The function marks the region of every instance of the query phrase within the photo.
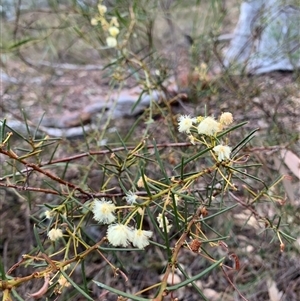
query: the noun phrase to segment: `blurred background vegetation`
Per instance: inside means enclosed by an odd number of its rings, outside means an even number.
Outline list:
[[[175,166],[181,163],[181,158],[190,158],[197,155],[197,149],[179,145],[190,141],[177,131],[177,119],[180,114],[219,116],[224,111],[232,111],[236,124],[248,121],[245,125],[230,133],[231,144],[237,145],[254,130],[260,128],[241,152],[249,157],[249,167],[244,175],[246,183],[251,190],[244,190],[243,178],[237,181],[240,189],[237,197],[244,202],[251,202],[253,195],[267,187],[276,201],[265,198],[251,208],[239,206],[229,210],[237,201],[228,194],[224,194],[216,207],[209,207],[210,213],[223,212],[207,222],[204,229],[211,239],[221,236],[226,238],[227,250],[221,247],[208,249],[212,257],[221,257],[229,250],[238,256],[242,269],[230,272],[226,277],[221,269],[215,269],[191,285],[181,288],[165,299],[196,300],[298,300],[300,279],[299,252],[300,226],[299,167],[295,169],[299,161],[299,141],[300,85],[298,72],[278,72],[257,76],[236,73],[222,67],[222,54],[229,41],[220,39],[221,35],[232,32],[238,18],[240,1],[201,0],[183,1],[112,0],[103,2],[107,8],[107,21],[116,16],[119,23],[118,47],[110,48],[106,45],[107,32],[100,25],[92,25],[91,20],[99,14],[96,1],[11,1],[3,0],[1,23],[1,86],[0,121],[8,123],[18,121],[23,127],[2,130],[2,143],[8,131],[14,133],[8,144],[2,144],[1,148],[14,151],[28,162],[40,167],[45,173],[41,173],[2,152],[0,156],[1,234],[0,240],[2,276],[25,254],[37,255],[42,247],[52,249],[45,235],[50,223],[43,218],[45,210],[64,203],[71,213],[74,204],[86,201],[89,196],[113,195],[115,201],[120,205],[126,192],[135,187],[143,169],[147,176],[161,180],[165,176],[154,149],[143,149],[146,161],[130,160],[130,151],[145,140],[148,147],[154,140],[160,147],[159,156],[168,175],[173,174]],[[135,292],[159,281],[166,268],[168,259],[154,243],[146,251],[126,252],[101,250],[110,261],[129,277],[129,282],[125,282],[121,274],[114,277],[110,268],[98,254],[92,254],[85,264],[75,270],[74,281],[95,300],[115,300],[117,294],[109,293],[102,296],[91,280],[95,280],[125,292]],[[127,91],[130,96],[137,87],[151,95],[157,90],[166,92],[166,97],[133,116],[115,118],[103,108],[88,116],[81,114],[84,108],[106,102],[113,95]],[[169,285],[182,281],[208,268],[209,261],[185,248],[180,255],[180,268],[184,274],[176,271]],[[52,129],[68,116],[70,129],[73,124],[81,129],[83,121],[92,126],[85,132],[73,138],[47,135],[48,123]],[[276,237],[256,221],[256,216],[250,209],[284,229],[289,238],[282,253]],[[87,300],[80,290],[71,287],[55,293],[43,296],[44,300]],[[41,280],[25,282],[13,293],[16,300],[25,300],[28,293],[36,291],[42,284]],[[207,175],[202,182],[195,185],[194,203],[188,204],[194,209],[196,200],[203,203],[213,176]],[[105,231],[93,224],[84,229],[83,237],[91,246],[104,235]],[[186,174],[202,170],[210,161],[203,157],[186,167]],[[21,264],[12,275],[20,277],[33,273],[37,267],[33,265]],[[86,198],[77,198],[72,191],[75,186],[86,192]],[[49,171],[66,182],[60,184],[56,178],[46,178]],[[26,188],[51,189],[50,194]],[[280,175],[288,175],[279,184],[273,187]],[[178,240],[178,233],[173,233],[170,242]],[[83,270],[87,283],[81,283]],[[247,175],[260,178],[260,183]],[[110,156],[114,148],[117,158]],[[136,105],[141,100],[136,93]],[[175,86],[175,93],[169,92]]]

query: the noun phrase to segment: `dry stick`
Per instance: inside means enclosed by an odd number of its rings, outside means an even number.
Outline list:
[[[43,167],[59,163],[68,162],[82,158],[93,155],[102,155],[109,154],[126,150],[131,150],[135,149],[135,145],[131,147],[123,147],[115,148],[110,150],[92,151],[91,151],[68,157],[41,163],[37,166],[39,167]],[[156,146],[157,148],[170,147],[179,147],[192,146],[192,143],[188,142],[189,143],[173,143],[157,144]],[[153,145],[149,145],[149,146],[145,146],[146,149],[152,149],[156,147]],[[31,170],[31,169],[26,168],[25,170],[21,170],[21,172],[27,172]],[[0,182],[9,177],[1,177]],[[21,162],[17,157],[12,158],[15,159]],[[0,154],[1,152],[5,154],[8,154],[3,152],[3,150],[0,150]],[[31,167],[26,163],[27,167]],[[7,156],[11,157],[10,155]]]
[[[187,228],[186,229],[177,242],[173,250],[171,260],[167,268],[161,283],[162,283],[157,297],[152,300],[153,301],[162,301],[164,296],[167,285],[167,282],[169,275],[172,271],[172,269],[176,263],[178,256],[179,252],[182,247],[186,242],[187,237],[191,229],[191,228],[199,217],[201,213],[203,206],[199,206],[196,212],[191,220],[188,224]]]
[[[6,290],[4,289],[10,290],[20,285],[25,282],[29,281],[33,279],[45,277],[47,275],[52,271],[56,271],[61,268],[62,268],[67,265],[76,261],[81,260],[83,259],[93,251],[97,249],[106,239],[104,236],[101,240],[86,250],[70,259],[65,261],[59,265],[57,264],[49,258],[46,254],[42,253],[41,256],[49,265],[44,271],[34,272],[32,274],[22,277],[17,277],[12,279],[6,280],[0,280],[0,290]],[[23,262],[28,258],[32,258],[25,255],[22,256],[24,260],[20,261],[14,265],[8,270],[11,272],[16,268]],[[33,294],[37,294],[37,292]]]
[[[70,193],[58,192],[54,190],[39,188],[27,186],[20,186],[12,184],[2,183],[0,183],[0,187],[13,188],[20,191],[32,191],[44,193],[48,194],[59,195],[68,196],[69,194]],[[100,197],[106,197],[110,198],[117,197],[123,197],[127,194],[122,192],[118,193],[113,193],[97,192],[95,193],[91,193],[90,192],[89,197],[99,198]],[[135,194],[139,196],[148,196],[148,192],[144,191],[137,191]],[[202,189],[192,189],[189,191],[194,192],[201,192],[205,191],[205,189],[201,190]],[[150,190],[151,194],[155,194],[157,192],[155,191],[151,191]],[[80,195],[76,197],[80,197]]]
[[[126,150],[132,150],[136,148],[136,146],[131,146],[133,147],[120,147],[109,150],[91,151],[72,156],[60,159],[54,160],[46,163],[42,163],[38,166],[45,166],[54,164],[59,163],[68,162],[85,157],[92,155],[102,155],[109,154]],[[157,144],[156,146],[157,148],[176,147],[181,147],[192,146],[193,144],[189,142],[183,143],[169,143]],[[145,146],[146,149],[153,149],[156,147],[153,145],[148,145],[150,146]]]
[[[47,293],[49,287],[50,279],[49,275],[46,275],[44,278],[44,283],[42,287],[36,292],[34,293],[28,294],[28,296],[33,298],[35,299],[39,299]]]
[[[26,165],[26,169],[20,171],[20,173],[35,170],[40,172],[54,180],[66,186],[71,187],[76,190],[89,197],[122,197],[126,195],[125,193],[88,193],[79,187],[60,178],[39,168],[59,163],[68,162],[85,157],[93,155],[103,155],[117,152],[127,150],[132,150],[136,148],[135,146],[127,147],[128,148],[123,147],[115,148],[110,150],[92,151],[64,158],[42,163],[38,165],[26,162],[26,161],[19,159],[17,155],[10,151],[5,151],[0,148],[0,152]],[[12,184],[0,183],[0,187],[5,187],[14,188],[21,191],[32,191],[45,193],[57,195],[68,195],[68,193],[58,192],[54,190],[25,186],[20,186]],[[165,143],[156,145],[157,148],[174,147],[184,147],[193,145],[190,142],[186,143]],[[150,145],[144,147],[147,149],[152,149],[156,146]],[[147,195],[147,193],[143,192],[137,192],[138,195]],[[0,182],[4,180],[10,177],[0,177]]]
[[[2,183],[0,183],[0,187],[13,188],[20,191],[31,191],[40,192],[48,194],[52,194],[59,195],[63,194],[64,196],[64,193],[60,193],[54,190],[48,189],[39,188],[26,186],[20,186],[12,184]],[[0,180],[2,180],[1,178]],[[68,195],[67,193],[66,195]]]
[[[246,298],[245,298],[239,290],[234,284],[231,280],[227,273],[226,272],[224,268],[224,267],[221,266],[221,268],[223,272],[224,273],[226,278],[231,285],[234,289],[236,292],[237,290],[237,292],[243,300],[248,301],[250,301]]]
[[[81,188],[56,176],[51,173],[44,170],[37,165],[26,161],[24,159],[20,159],[14,152],[10,151],[6,151],[2,149],[0,149],[0,153],[2,153],[7,156],[11,158],[16,160],[21,163],[27,167],[29,167],[33,170],[37,171],[40,173],[41,173],[55,181],[63,185],[74,189],[80,192],[85,195],[89,196],[90,197],[93,195],[85,191]]]

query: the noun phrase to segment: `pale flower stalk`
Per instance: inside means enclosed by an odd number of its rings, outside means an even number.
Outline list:
[[[131,236],[131,239],[130,239],[133,245],[134,246],[140,249],[144,249],[145,247],[149,245],[149,238],[151,238],[153,234],[153,232],[139,229],[134,229]]]
[[[110,24],[114,26],[119,27],[119,23],[116,17],[112,17]]]
[[[62,237],[63,237],[63,233],[61,229],[56,229],[55,228],[51,229],[48,233],[48,236],[51,241],[55,241]]]
[[[224,145],[218,145],[214,147],[213,150],[217,156],[218,161],[221,162],[221,161],[230,159],[231,149],[231,147]]]
[[[191,134],[189,135],[188,136],[188,137],[192,145],[195,145],[195,137]]]
[[[116,206],[110,201],[106,201],[105,198],[101,198],[101,200],[95,200],[93,204],[93,208],[92,211],[94,215],[94,219],[100,223],[106,224],[110,224],[115,221],[116,218],[115,215]]]
[[[120,246],[127,247],[132,239],[132,230],[127,226],[119,223],[117,224],[113,224],[108,227],[107,234],[107,238],[110,243],[114,246]]]

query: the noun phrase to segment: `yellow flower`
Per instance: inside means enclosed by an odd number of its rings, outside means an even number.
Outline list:
[[[220,162],[224,160],[230,159],[231,149],[231,147],[224,145],[218,145],[214,147],[213,150],[216,154],[218,157],[218,161]]]
[[[111,37],[107,37],[106,40],[106,42],[108,46],[108,47],[113,48],[117,46],[117,41],[115,37],[109,36]]]
[[[119,33],[119,29],[117,27],[113,26],[111,26],[108,30],[110,35],[113,37],[116,37]]]
[[[230,125],[233,121],[233,117],[231,113],[229,112],[225,112],[221,114],[220,119],[220,123],[227,126],[228,125]]]
[[[55,228],[51,229],[48,233],[48,236],[50,240],[54,241],[64,236],[63,235],[63,234],[61,229],[56,229]]]

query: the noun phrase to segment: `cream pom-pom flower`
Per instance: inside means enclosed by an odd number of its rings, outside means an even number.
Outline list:
[[[199,134],[203,134],[209,136],[214,136],[217,132],[221,131],[222,127],[220,123],[216,121],[213,117],[205,117],[200,123],[197,128]]]
[[[213,150],[217,156],[218,157],[218,161],[220,162],[224,160],[230,159],[231,149],[229,146],[220,144],[214,147]]]
[[[120,32],[118,28],[115,26],[111,26],[108,30],[110,35],[113,37],[116,37],[119,33]]]
[[[219,119],[220,123],[226,126],[231,124],[233,121],[233,117],[232,113],[228,112],[223,112],[220,117]]]
[[[119,223],[117,224],[112,224],[108,227],[107,234],[107,238],[110,243],[114,246],[121,246],[126,247],[132,239],[132,230],[127,226]]]
[[[193,123],[196,123],[197,121],[197,119],[195,118],[193,118],[189,115],[180,115],[178,119],[178,128],[179,132],[185,132],[189,134],[190,132],[190,130],[193,125]]]
[[[138,197],[136,194],[131,191],[128,191],[126,194],[126,195],[125,199],[127,203],[131,205],[135,203],[136,203],[136,201]]]
[[[103,16],[107,11],[107,7],[105,5],[99,4],[98,5],[98,10],[100,15]]]
[[[116,206],[111,202],[113,201],[106,201],[105,198],[101,198],[101,200],[95,200],[93,204],[93,208],[92,211],[94,215],[94,219],[99,222],[105,224],[110,224],[115,221],[115,214]]]
[[[61,229],[57,228],[57,229],[54,228],[52,229],[48,232],[48,236],[51,241],[54,241],[62,237],[63,237],[63,233]]]
[[[131,239],[130,239],[133,245],[134,246],[140,249],[142,249],[149,245],[149,239],[153,234],[153,232],[139,229],[134,229],[131,235]]]
[[[113,48],[117,46],[117,39],[114,37],[110,36],[106,38],[106,42],[108,47]]]

